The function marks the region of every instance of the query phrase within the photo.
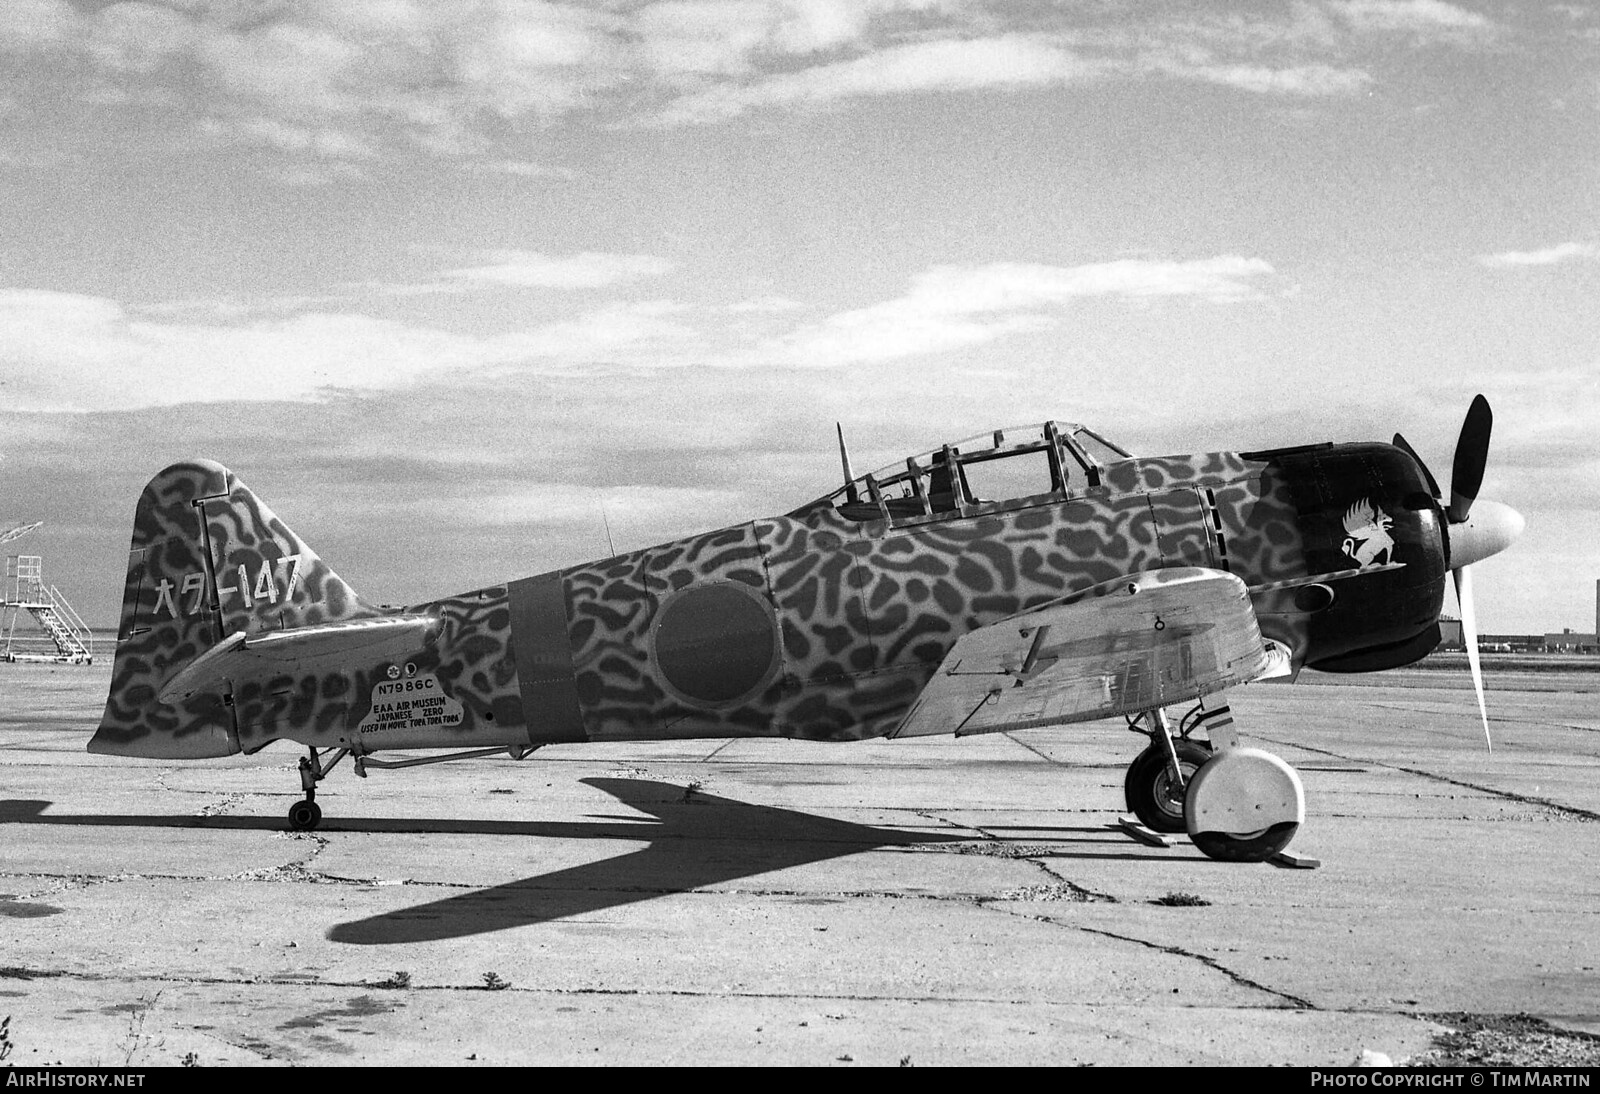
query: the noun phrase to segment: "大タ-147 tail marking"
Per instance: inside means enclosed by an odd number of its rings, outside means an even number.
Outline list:
[[[1119,717],[1150,739],[1125,778],[1127,804],[1148,827],[1187,834],[1210,857],[1260,861],[1284,848],[1305,816],[1299,776],[1277,756],[1241,745],[1226,703],[1228,688],[1300,671],[1365,672],[1412,663],[1437,646],[1446,575],[1454,573],[1470,651],[1476,646],[1467,567],[1513,541],[1523,522],[1510,507],[1475,499],[1488,451],[1490,409],[1479,396],[1458,442],[1450,504],[1404,440],[1138,459],[1085,427],[1062,423],[987,433],[857,477],[848,467],[841,489],[788,513],[427,603],[394,609],[366,602],[228,470],[212,462],[178,463],[152,478],[137,506],[114,673],[104,717],[88,748],[95,753],[185,759],[253,752],[278,739],[305,746],[294,828],[317,824],[316,785],[345,755],[364,770],[530,750],[559,742],[762,736],[833,740],[990,732]],[[378,759],[390,749],[449,751],[419,758]]]

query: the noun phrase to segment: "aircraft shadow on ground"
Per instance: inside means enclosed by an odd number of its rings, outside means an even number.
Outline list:
[[[355,945],[406,944],[472,936],[563,919],[880,848],[983,843],[1056,843],[1072,834],[1099,844],[1118,839],[1101,828],[1032,830],[1034,837],[987,837],[962,830],[938,831],[875,827],[792,810],[743,802],[650,780],[593,777],[580,781],[608,794],[645,817],[594,816],[582,821],[500,821],[481,819],[375,819],[336,821],[323,826],[330,832],[471,834],[538,837],[581,841],[616,840],[647,843],[624,854],[333,926],[325,934],[332,941]],[[284,822],[275,818],[240,816],[148,816],[48,813],[49,801],[0,799],[0,823],[228,830],[282,831]],[[1142,854],[1109,854],[1102,850],[1094,858],[1148,858]],[[1079,857],[1053,848],[1039,857]]]
[[[596,777],[581,780],[654,820],[626,820],[600,825],[581,823],[545,826],[551,836],[649,841],[645,846],[625,854],[334,926],[326,934],[331,941],[360,945],[403,944],[463,937],[568,918],[756,875],[886,847],[964,842],[972,837],[962,832],[928,832],[874,827],[776,807],[755,805],[655,781]]]

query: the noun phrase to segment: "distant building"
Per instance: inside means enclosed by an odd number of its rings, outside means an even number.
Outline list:
[[[1480,651],[1486,652],[1567,653],[1600,654],[1600,582],[1597,582],[1596,613],[1596,632],[1577,632],[1565,627],[1559,632],[1547,632],[1540,635],[1480,634],[1478,644]],[[1439,649],[1446,651],[1460,651],[1464,650],[1463,628],[1461,619],[1442,614],[1439,619],[1441,638]]]
[[[1462,625],[1459,619],[1441,615],[1439,621],[1439,625],[1441,633],[1441,648],[1458,649],[1463,648],[1462,631]]]
[[[1544,647],[1547,652],[1595,652],[1600,646],[1596,634],[1575,632],[1565,627],[1560,633],[1545,633],[1544,638]]]

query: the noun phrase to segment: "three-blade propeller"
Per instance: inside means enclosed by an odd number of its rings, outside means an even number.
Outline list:
[[[1445,509],[1449,562],[1461,618],[1462,632],[1487,745],[1492,751],[1478,646],[1478,638],[1470,565],[1501,551],[1519,536],[1526,522],[1513,508],[1491,500],[1478,501],[1488,456],[1493,416],[1487,400],[1480,394],[1473,399],[1463,424],[1453,458],[1450,503]],[[1398,432],[1393,442],[1417,461],[1435,498],[1442,501],[1442,493],[1428,467]]]

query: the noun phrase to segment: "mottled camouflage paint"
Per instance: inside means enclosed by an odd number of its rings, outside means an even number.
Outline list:
[[[245,684],[232,694],[200,693],[179,704],[160,703],[155,696],[173,675],[223,637],[238,632],[254,634],[390,614],[364,601],[263,503],[220,464],[199,462],[171,466],[151,480],[138,503],[113,678],[101,726],[90,746],[95,751],[180,758],[253,751],[280,737],[323,746],[347,742],[371,708],[372,687],[386,676],[389,662],[331,659],[267,680]],[[504,587],[400,610],[432,615],[439,620],[434,640],[407,658],[419,671],[434,673],[466,708],[462,723],[447,730],[451,741],[527,740],[509,647],[510,632]],[[392,734],[374,748],[414,744]]]
[[[970,516],[946,515],[892,523],[846,521],[829,505],[809,505],[791,517],[763,520],[565,572],[578,686],[589,736],[596,739],[770,735],[842,740],[884,734],[897,722],[959,635],[1121,575],[1171,566],[1218,565],[1218,535],[1241,539],[1235,571],[1248,585],[1303,574],[1293,511],[1282,491],[1260,489],[1267,464],[1218,453],[1123,462],[1106,467],[1104,485],[1043,504],[1022,507],[1000,504],[976,507]],[[742,702],[713,709],[692,707],[671,696],[651,660],[648,637],[665,593],[710,580],[737,580],[765,590],[782,634],[783,675]],[[1279,619],[1277,629],[1293,640],[1292,623]]]
[[[1271,458],[1211,453],[1116,462],[1096,469],[1102,482],[1029,502],[968,506],[965,512],[890,521],[849,521],[824,499],[795,511],[514,583],[404,609],[439,619],[433,638],[407,658],[417,672],[433,674],[465,710],[459,725],[365,740],[356,731],[390,662],[306,666],[304,674],[242,689],[230,706],[219,696],[198,696],[177,708],[154,701],[162,682],[223,635],[377,614],[218,464],[179,464],[153,479],[138,507],[123,630],[105,721],[91,748],[146,755],[215,755],[281,738],[320,745],[357,742],[361,749],[757,735],[843,740],[886,734],[900,720],[956,638],[970,630],[1123,575],[1181,565],[1229,570],[1250,586],[1305,578],[1308,571],[1303,527],[1306,503]],[[744,695],[717,702],[698,701],[662,673],[654,649],[664,608],[714,583],[744,587],[770,620],[773,665]],[[222,593],[216,611],[152,620],[153,581],[179,582],[204,568],[195,500],[202,499]],[[1262,632],[1303,656],[1310,645],[1308,617],[1276,592],[1260,604]],[[260,574],[299,554],[302,580],[275,600],[228,593],[229,575],[241,573],[267,592]],[[538,663],[542,683],[519,679],[518,645]],[[689,636],[715,655],[719,635]],[[1330,558],[1315,573],[1345,568]]]
[[[337,673],[311,674],[226,700],[221,694],[198,694],[179,705],[161,704],[155,696],[176,672],[227,634],[304,626],[379,614],[363,602],[322,560],[224,467],[207,461],[172,465],[149,482],[137,505],[113,678],[102,723],[90,747],[98,751],[177,757],[217,755],[260,746],[289,724],[304,732],[341,725],[350,702],[350,682]]]

